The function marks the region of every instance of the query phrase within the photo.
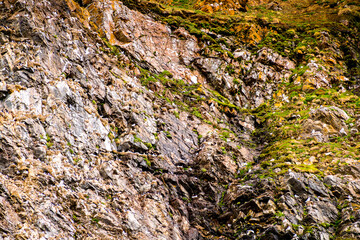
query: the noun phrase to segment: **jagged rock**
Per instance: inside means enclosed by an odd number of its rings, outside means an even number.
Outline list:
[[[308,31],[319,42],[320,49],[314,49],[314,55],[305,55],[306,47],[301,45],[297,54],[277,53],[267,38],[267,47],[258,49],[264,38],[275,32],[287,31],[289,44],[302,43],[303,34],[277,23],[265,18],[252,18],[253,11],[245,16],[223,17],[211,16],[192,10],[165,7],[159,3],[150,1],[80,0],[19,1],[5,0],[0,3],[0,81],[0,239],[236,239],[328,239],[332,235],[355,238],[359,236],[358,222],[360,218],[357,206],[360,197],[359,168],[357,161],[358,98],[324,91],[333,86],[341,91],[349,91],[354,78],[347,69],[357,64],[357,47],[352,43],[347,48],[332,39],[333,32]],[[209,2],[199,2],[208,12],[224,9],[230,14],[247,9],[247,1]],[[332,96],[312,103],[327,105],[310,111],[307,121],[307,94],[316,89],[315,96]],[[343,157],[331,148],[332,135],[343,137],[341,147],[350,145]],[[285,139],[289,126],[304,132],[300,139]],[[268,159],[266,148],[274,144],[279,139],[278,155]],[[260,1],[281,14],[282,2],[271,3]],[[314,142],[301,139],[315,137],[329,145],[321,149]],[[347,33],[339,29],[339,36],[350,42]],[[283,101],[282,105],[271,103],[278,97]],[[258,1],[249,1],[249,5],[258,6]],[[278,122],[267,123],[279,115]],[[302,163],[300,157],[309,158]],[[310,92],[294,92],[303,89]]]
[[[38,146],[34,148],[34,157],[36,158],[43,159],[46,155],[46,147],[44,146]]]
[[[345,121],[349,119],[349,117],[343,110],[333,106],[331,107],[321,107],[317,109],[310,112],[310,119],[306,119],[303,123],[304,132],[302,135],[303,138],[315,137],[319,142],[324,142],[329,141],[329,136],[336,135],[341,135],[339,136],[348,135],[349,131]]]
[[[325,223],[334,222],[337,218],[338,212],[337,208],[333,204],[324,202],[318,202],[308,201],[307,204],[306,209],[308,213],[305,220],[306,221],[318,223]]]
[[[29,112],[40,115],[42,114],[41,101],[40,96],[34,88],[32,88],[25,90],[17,91],[9,95],[9,97],[4,101],[4,105],[6,109],[16,112],[17,111],[24,111]]]
[[[137,152],[144,152],[149,150],[146,145],[141,141],[143,140],[134,137],[134,135],[128,135],[126,136],[120,140],[120,142],[118,145],[118,151],[126,151],[133,150]]]
[[[292,61],[281,56],[277,53],[275,53],[270,49],[266,48],[262,48],[264,49],[259,50],[257,60],[258,61],[265,64],[270,64],[276,68],[274,69],[280,70],[284,70],[282,69],[288,70],[293,69],[295,68],[295,64]]]
[[[328,198],[331,196],[329,196],[327,188],[324,185],[319,179],[315,178],[310,178],[308,182],[308,185],[311,190],[317,195],[322,197],[326,197]]]
[[[303,198],[304,200],[307,196],[307,194],[308,192],[304,183],[300,180],[293,177],[289,178],[291,179],[288,179],[287,183],[290,188],[294,194],[295,196],[295,194]]]
[[[1,82],[0,85],[0,99],[2,100],[8,96],[9,94],[7,87],[6,82]]]
[[[280,3],[274,2],[270,2],[270,3],[266,5],[267,9],[272,9],[270,10],[278,11],[282,10],[282,9],[279,4]]]
[[[248,61],[251,59],[251,52],[249,52],[245,50],[241,49],[236,49],[238,50],[235,50],[233,54],[234,56],[234,58],[239,58],[243,60]]]
[[[219,11],[224,11],[231,15],[235,15],[235,11],[246,11],[247,9],[247,4],[248,0],[237,0],[233,1],[219,2],[212,0],[206,0],[204,1],[197,1],[195,5],[196,7],[197,8],[202,10],[202,11],[211,13]]]
[[[139,14],[135,11],[129,9],[120,2],[114,3],[111,1],[96,1],[89,7],[92,13],[90,17],[97,25],[102,27],[105,36],[112,45],[117,45],[129,53],[139,64],[145,68],[154,70],[158,73],[168,70],[177,78],[185,79],[189,81],[199,78],[182,64],[184,63],[187,65],[195,59],[199,50],[197,43],[197,39],[184,31],[180,34],[178,30],[172,33],[171,29],[166,26],[155,21],[150,17],[145,15]],[[179,35],[186,36],[185,38],[177,38],[172,36]]]
[[[251,200],[255,195],[254,189],[250,186],[232,185],[231,185],[224,198],[224,201],[230,203],[235,203],[235,204],[239,202],[242,203],[244,203]]]
[[[114,35],[118,41],[123,43],[127,43],[131,42],[131,39],[122,31],[120,30],[122,29],[117,29],[119,30],[114,31]]]

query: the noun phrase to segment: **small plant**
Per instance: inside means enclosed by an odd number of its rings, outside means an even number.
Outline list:
[[[283,212],[279,211],[278,210],[275,214],[276,217],[280,218],[285,216],[285,214]]]
[[[150,149],[155,149],[155,148],[152,144],[147,142],[143,142],[144,144],[144,146],[145,144],[147,148]]]
[[[134,141],[135,143],[138,142],[142,142],[142,140],[138,137],[137,136],[135,133],[133,136],[134,137]]]
[[[164,131],[164,133],[165,133],[167,138],[172,138],[172,136],[169,131]]]
[[[240,81],[239,80],[235,78],[233,81],[233,83],[238,85],[239,83],[240,85]]]
[[[324,222],[325,223],[320,223],[319,225],[325,228],[329,228],[331,225],[331,224]]]
[[[185,197],[182,197],[182,200],[189,203],[191,202],[189,198]]]
[[[223,131],[220,133],[220,137],[223,141],[227,141],[227,140],[230,136],[230,132],[228,131]]]
[[[175,117],[179,119],[179,112],[175,111],[174,112]]]
[[[299,229],[299,225],[295,224],[292,224],[292,228],[296,231]]]
[[[224,200],[224,196],[225,198],[226,191],[223,191],[221,195],[221,198],[218,205],[221,207],[225,205]]]
[[[192,113],[194,115],[200,119],[204,119],[203,118],[201,114],[196,107],[194,107]]]
[[[151,161],[146,157],[144,157],[144,159],[148,167],[151,167]]]
[[[153,133],[153,134],[155,138],[155,140],[159,141],[157,140],[159,140],[158,133],[154,132],[156,133]]]
[[[47,133],[46,135],[46,143],[47,141],[46,145],[49,149],[50,148],[53,146],[53,142],[51,142],[51,139],[49,135]]]

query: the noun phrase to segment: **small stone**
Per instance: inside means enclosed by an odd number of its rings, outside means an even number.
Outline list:
[[[46,146],[38,146],[34,148],[34,157],[39,159],[43,159],[44,158],[46,154],[47,148]]]

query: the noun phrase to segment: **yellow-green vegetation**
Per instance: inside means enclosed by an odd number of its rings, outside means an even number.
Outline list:
[[[169,5],[173,7],[185,9],[193,9],[194,6],[197,1],[195,0],[166,0],[162,1],[166,4],[167,3]]]
[[[144,159],[148,167],[151,167],[151,161],[146,157],[144,157]]]
[[[154,74],[149,71],[140,68],[141,70],[141,81],[142,85],[154,91],[157,96],[165,100],[170,103],[174,103],[179,106],[180,110],[191,112],[197,117],[202,118],[200,113],[198,112],[197,107],[198,103],[206,100],[202,94],[202,89],[200,84],[190,84],[186,83],[182,80],[174,79],[170,72],[166,71],[159,74]],[[179,117],[179,112],[174,113],[177,118]]]
[[[134,137],[134,141],[135,143],[140,142],[144,144],[148,149],[154,149],[157,147],[148,142],[144,142],[141,138],[137,137],[137,135],[135,134],[132,136]]]
[[[124,3],[133,8],[144,11],[149,9],[158,14],[160,20],[175,28],[183,27],[203,41],[208,43],[208,48],[217,52],[230,53],[220,45],[233,48],[245,43],[255,51],[265,46],[274,49],[282,55],[292,58],[306,61],[319,55],[330,56],[334,54],[333,43],[345,53],[345,61],[352,72],[359,72],[359,62],[350,55],[359,40],[360,15],[359,11],[360,6],[358,2],[349,0],[335,1],[312,1],[308,0],[304,1],[290,0],[277,2],[276,10],[267,2],[248,1],[247,12],[240,11],[233,15],[226,11],[215,11],[211,13],[195,10],[198,1],[191,0],[161,1],[160,3],[148,0],[136,1],[128,0]],[[223,38],[216,39],[208,31],[226,36],[236,36],[230,47]],[[351,34],[351,38],[346,37]]]
[[[213,95],[214,97],[210,99],[216,102],[220,105],[222,106],[232,108],[230,109],[240,110],[240,108],[232,103],[226,98],[217,92],[218,91],[209,90]]]
[[[46,134],[46,144],[47,148],[51,148],[52,147],[54,143],[53,144],[52,140],[48,134]],[[45,139],[44,138],[41,134],[40,137],[41,139]]]
[[[281,55],[294,61],[296,65],[288,79],[283,79],[272,99],[251,111],[241,109],[220,93],[206,89],[199,84],[188,84],[176,79],[164,72],[158,75],[142,70],[142,84],[153,90],[157,95],[170,103],[174,103],[183,111],[189,112],[203,121],[209,121],[200,110],[199,105],[205,101],[215,103],[219,109],[231,115],[240,113],[255,115],[260,126],[252,135],[261,143],[266,143],[265,148],[260,156],[261,165],[269,177],[284,173],[290,170],[315,173],[321,175],[325,172],[335,171],[348,162],[345,158],[350,158],[357,162],[360,148],[354,142],[359,140],[359,134],[350,134],[344,137],[332,137],[329,142],[320,142],[302,137],[304,121],[310,117],[310,111],[321,106],[336,106],[353,114],[360,111],[360,98],[349,90],[341,90],[340,85],[351,85],[355,80],[351,77],[360,74],[359,50],[360,3],[351,0],[305,1],[288,0],[277,2],[275,7],[267,2],[263,3],[248,1],[247,11],[232,15],[228,12],[214,11],[197,11],[195,5],[199,2],[194,0],[182,0],[154,2],[145,0],[139,1],[126,0],[125,4],[141,11],[145,9],[155,12],[159,20],[170,25],[174,29],[183,27],[204,43],[201,54],[205,56],[215,53],[234,60],[231,51],[244,46],[254,54],[264,47],[272,49]],[[322,73],[331,84],[321,88],[309,86],[316,73],[307,65],[312,59],[318,66],[317,72]],[[233,67],[230,63],[226,68],[227,73],[235,77],[234,84],[239,84]],[[220,136],[225,142],[229,137],[230,132],[221,131]],[[349,127],[355,120],[350,118],[346,123]]]
[[[317,109],[319,105],[328,106],[337,106],[349,111],[356,112],[360,112],[360,98],[349,91],[340,93],[335,89],[325,89],[321,88],[309,93],[301,92],[298,87],[291,84],[284,84],[282,87],[272,100],[256,109],[252,111],[262,122],[264,128],[255,132],[253,136],[265,138],[269,143],[260,156],[261,166],[265,171],[261,172],[262,176],[273,176],[286,173],[290,170],[301,172],[308,172],[323,175],[323,173],[333,173],[339,170],[342,166],[360,161],[360,144],[357,143],[360,138],[358,133],[349,134],[342,137],[339,136],[330,138],[330,142],[319,142],[314,139],[305,139],[300,136],[303,132],[302,124],[309,116],[310,109]],[[287,103],[276,96],[289,95],[290,97]],[[355,119],[351,118],[345,122],[350,128],[354,123]]]
[[[185,83],[183,80],[174,79],[170,72],[166,71],[159,74],[154,74],[149,71],[140,68],[141,72],[141,78],[140,78],[142,85],[154,91],[157,96],[165,100],[171,104],[173,103],[177,105],[180,110],[189,112],[203,121],[211,124],[208,119],[205,119],[199,109],[202,102],[216,103],[221,111],[234,115],[242,109],[235,105],[229,100],[216,91],[206,88],[200,84]],[[174,115],[178,118],[180,113],[174,111]]]

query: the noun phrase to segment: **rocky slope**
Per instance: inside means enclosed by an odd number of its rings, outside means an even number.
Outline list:
[[[83,0],[5,0],[0,3],[1,18],[0,23],[0,107],[0,239],[324,239],[358,239],[360,235],[360,147],[359,143],[360,117],[359,3],[355,1],[281,1],[169,1],[153,2],[149,1]]]

